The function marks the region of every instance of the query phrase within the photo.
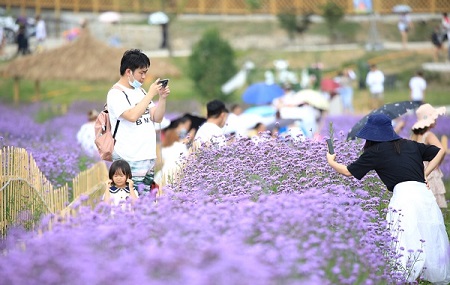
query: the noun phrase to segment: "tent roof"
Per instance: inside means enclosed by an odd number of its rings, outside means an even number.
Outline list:
[[[18,57],[2,68],[3,72],[6,76],[24,78],[32,80],[76,80],[99,81],[115,81],[120,75],[120,61],[124,53],[125,49],[111,47],[93,37],[88,30],[83,30],[79,37],[73,42],[65,44],[60,47],[34,54]],[[154,77],[175,77],[180,75],[179,70],[165,59],[158,58],[156,59],[151,59],[151,65],[148,74]]]

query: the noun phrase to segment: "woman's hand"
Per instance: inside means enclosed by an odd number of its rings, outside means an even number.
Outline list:
[[[332,161],[333,162],[334,162],[336,158],[336,154],[330,154],[327,150],[327,160],[330,165]]]

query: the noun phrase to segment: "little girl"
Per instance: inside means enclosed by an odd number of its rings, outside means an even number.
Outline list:
[[[132,202],[138,199],[138,193],[134,187],[133,182],[131,179],[132,177],[131,168],[128,162],[124,160],[115,160],[111,165],[109,171],[109,175],[108,188],[105,192],[103,200],[108,204],[116,206],[124,202],[130,198]]]

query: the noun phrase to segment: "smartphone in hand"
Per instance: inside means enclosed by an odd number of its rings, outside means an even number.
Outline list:
[[[326,141],[328,146],[328,151],[330,154],[334,154],[334,148],[333,143],[331,139],[327,139]]]
[[[161,84],[164,89],[168,84],[169,80],[169,79],[162,79],[158,81],[158,84]]]

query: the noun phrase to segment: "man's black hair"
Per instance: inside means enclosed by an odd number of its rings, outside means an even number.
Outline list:
[[[137,49],[132,49],[125,51],[125,52],[121,60],[120,70],[120,74],[122,77],[125,73],[126,69],[130,69],[134,72],[136,69],[141,68],[149,68],[150,66],[150,60],[141,50]]]
[[[230,113],[229,112],[225,105],[222,101],[218,100],[214,100],[207,103],[207,118],[216,118],[220,116],[223,112],[228,113]]]

